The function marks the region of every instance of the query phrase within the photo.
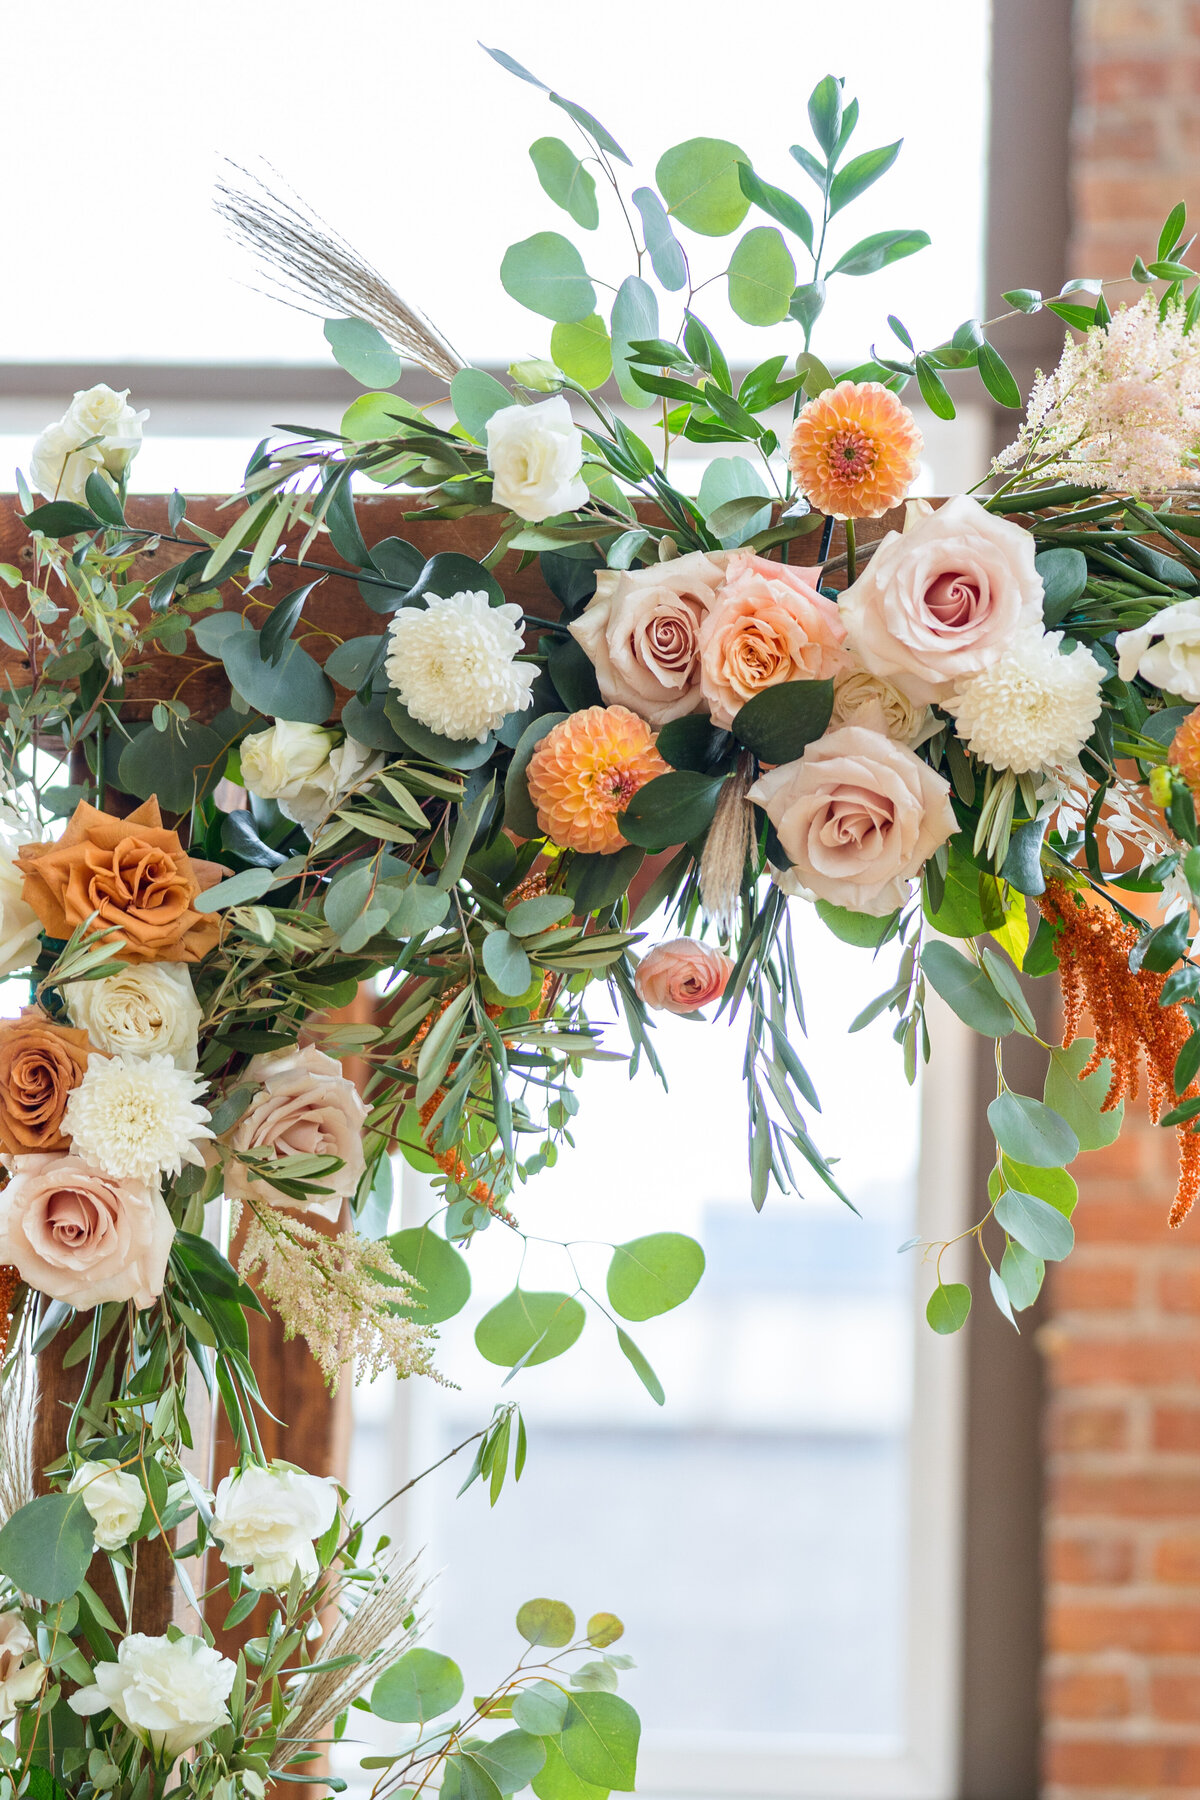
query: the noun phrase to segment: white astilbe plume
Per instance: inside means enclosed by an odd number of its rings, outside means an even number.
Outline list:
[[[226,175],[218,179],[214,205],[232,237],[251,253],[272,283],[273,298],[317,317],[353,317],[372,323],[398,352],[447,381],[465,366],[464,361],[428,319],[409,303],[337,232],[316,214],[292,189],[290,198],[278,190],[286,185],[268,163],[271,182],[229,160]]]
[[[1056,369],[1048,376],[1038,370],[1018,437],[993,462],[994,473],[1019,470],[1023,479],[1066,481],[1080,486],[1139,494],[1198,484],[1197,450],[1200,446],[1200,336],[1184,330],[1184,308],[1171,306],[1160,319],[1157,298],[1149,291],[1134,307],[1120,307],[1107,325],[1090,327],[1081,340],[1068,343]]]
[[[293,1690],[297,1697],[293,1709],[280,1728],[280,1746],[314,1742],[369,1684],[364,1678],[368,1670],[388,1668],[415,1639],[420,1626],[413,1616],[423,1590],[416,1585],[415,1561],[403,1564],[398,1557],[385,1555],[377,1560],[377,1574],[365,1591],[348,1582],[337,1597],[344,1609],[321,1649],[320,1660],[324,1666],[311,1677],[300,1677]],[[344,1656],[354,1661],[342,1667],[328,1666]]]

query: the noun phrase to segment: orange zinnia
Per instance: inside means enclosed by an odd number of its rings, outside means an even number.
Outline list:
[[[588,853],[611,854],[623,848],[627,841],[619,831],[618,818],[644,783],[669,771],[656,749],[654,736],[647,724],[624,706],[593,706],[562,721],[550,731],[535,750],[528,766],[528,787],[541,830],[558,846]]]
[[[788,458],[800,492],[820,511],[842,518],[875,518],[902,501],[916,474],[923,438],[910,412],[891,391],[878,382],[842,382],[809,401],[799,413],[793,432]]]

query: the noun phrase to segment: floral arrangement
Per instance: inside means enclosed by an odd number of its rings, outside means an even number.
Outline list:
[[[880,231],[832,255],[844,209],[892,166],[899,144],[849,155],[859,108],[827,77],[809,99],[813,147],[791,148],[817,207],[762,179],[736,144],[702,137],[667,150],[649,184],[626,191],[622,148],[594,117],[498,51],[490,54],[573,121],[586,153],[546,136],[530,149],[537,181],[582,232],[597,226],[600,190],[627,218],[636,261],[604,314],[581,250],[550,229],[509,249],[503,287],[551,327],[547,355],[514,363],[509,386],[472,367],[350,247],[260,184],[226,185],[221,210],[297,302],[321,312],[335,357],[365,388],[335,432],[288,432],[258,446],[221,532],[177,493],[147,526],[126,494],[146,415],[104,386],[83,393],[39,438],[19,490],[29,565],[2,567],[4,813],[0,817],[0,974],[26,982],[20,1014],[0,1022],[0,1256],[6,1348],[0,1382],[0,1715],[3,1794],[254,1795],[285,1778],[344,1785],[320,1759],[362,1708],[402,1728],[387,1754],[363,1757],[374,1790],[562,1799],[634,1786],[639,1720],[617,1688],[621,1621],[533,1600],[516,1617],[527,1654],[470,1709],[456,1664],[419,1644],[414,1577],[330,1478],[263,1455],[246,1317],[270,1306],[326,1372],[436,1376],[436,1326],[463,1307],[484,1231],[519,1232],[515,1196],[569,1141],[583,1062],[617,1055],[656,1071],[655,1012],[744,1023],[750,1196],[837,1176],[815,1138],[790,900],[889,967],[883,992],[849,1028],[888,1020],[911,1081],[930,1054],[928,990],[996,1046],[995,1167],[970,1236],[1013,1323],[1073,1241],[1071,1160],[1114,1137],[1144,1074],[1153,1116],[1180,1136],[1179,1225],[1200,1186],[1200,968],[1189,953],[1200,888],[1199,288],[1176,207],[1131,305],[1099,280],[1004,296],[1011,314],[1050,308],[1076,333],[978,495],[911,501],[923,442],[903,389],[952,418],[951,380],[964,375],[1016,410],[1017,385],[977,319],[924,352],[891,314],[889,346],[834,378],[810,347],[833,283],[874,274],[928,242],[920,231]],[[627,1327],[683,1303],[704,1272],[698,1243],[655,1230],[613,1249],[602,1299],[572,1271],[561,1292],[512,1291],[476,1327],[479,1354],[509,1374],[569,1351],[592,1309],[655,1401],[664,1390]],[[739,233],[719,273],[741,320],[799,334],[738,381],[695,304],[704,248]],[[476,521],[482,555],[364,537],[363,480],[404,495],[415,528]],[[32,1371],[51,1351],[79,1378],[49,1465],[32,1466]],[[493,1504],[528,1449],[518,1407],[507,1401],[468,1442]],[[190,1456],[197,1380],[225,1411],[237,1456],[210,1493]],[[393,1151],[434,1176],[438,1207],[418,1229],[390,1230]],[[934,1330],[961,1327],[971,1290],[940,1275],[944,1245],[927,1245]],[[1044,1092],[1012,1089],[1001,1052],[1013,1034],[1045,1044]],[[322,623],[322,588],[353,581],[362,632],[346,637]],[[1061,975],[1066,1042],[1053,1044],[1025,977]],[[668,472],[678,442],[721,447],[691,495]],[[444,378],[445,398],[418,408],[396,391],[407,359]],[[537,562],[547,599],[535,614],[505,593]],[[629,1047],[610,1047],[592,1002],[616,1003]],[[144,1625],[162,1568],[176,1609]],[[216,677],[222,703],[194,708],[184,696]],[[215,1636],[247,1625],[235,1658]]]

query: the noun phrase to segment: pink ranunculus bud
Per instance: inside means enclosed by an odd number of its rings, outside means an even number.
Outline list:
[[[639,998],[650,1008],[678,1014],[692,1013],[705,1004],[721,997],[733,968],[732,961],[718,950],[686,937],[655,946],[641,961],[635,975],[635,988]]]

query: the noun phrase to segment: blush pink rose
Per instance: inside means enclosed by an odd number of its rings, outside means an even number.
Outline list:
[[[29,1287],[84,1311],[108,1302],[132,1300],[140,1310],[150,1306],[161,1293],[175,1227],[158,1189],[137,1181],[107,1177],[69,1153],[24,1155],[11,1159],[11,1178],[0,1194],[0,1262],[15,1265]]]
[[[865,669],[895,684],[916,704],[944,699],[962,679],[993,664],[1020,632],[1042,629],[1043,586],[1035,568],[1035,544],[1030,534],[1009,521],[993,515],[970,496],[960,496],[925,516],[911,514],[904,533],[888,533],[881,541],[861,577],[841,595],[840,609],[852,649]]]
[[[733,967],[732,961],[720,951],[688,938],[682,938],[656,946],[642,959],[635,973],[634,985],[639,998],[650,1008],[678,1014],[690,1013],[709,1002],[721,998]]]
[[[235,1156],[227,1158],[224,1189],[230,1197],[245,1200],[256,1199],[337,1220],[343,1201],[354,1194],[366,1166],[362,1135],[368,1111],[355,1085],[343,1075],[337,1062],[312,1045],[254,1057],[248,1067],[247,1078],[260,1084],[259,1092],[226,1139],[230,1149],[264,1159],[297,1155],[341,1158],[343,1167],[317,1179],[330,1193],[298,1201],[263,1179],[255,1179],[246,1165]]]
[[[674,560],[633,571],[600,570],[594,598],[569,629],[593,664],[604,703],[625,706],[657,729],[669,721],[700,709],[703,703],[699,682],[699,629],[724,580],[725,553],[694,552]]]
[[[890,914],[907,898],[909,884],[936,849],[958,829],[951,803],[949,784],[911,751],[871,727],[849,726],[834,730],[808,747],[801,758],[762,774],[749,791],[749,798],[764,808],[790,861],[792,878],[811,894],[848,909],[878,916]]]
[[[725,584],[699,630],[700,686],[714,725],[728,728],[740,707],[770,686],[798,680],[831,678],[848,665],[844,649],[846,630],[836,604],[818,592],[816,584],[820,569],[798,569],[751,553],[735,552],[728,559]]]

